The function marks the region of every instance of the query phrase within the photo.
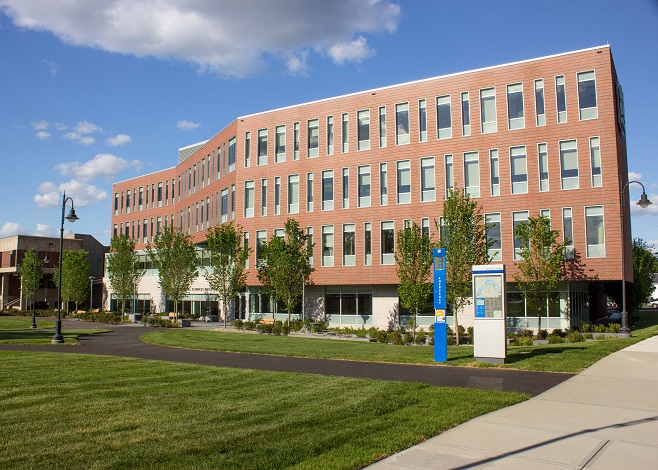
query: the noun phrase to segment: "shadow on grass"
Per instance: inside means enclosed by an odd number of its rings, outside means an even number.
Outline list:
[[[36,330],[0,330],[0,343],[23,344],[47,344],[51,343],[52,338],[55,333],[55,328],[50,329]],[[66,342],[77,342],[79,337],[87,335],[92,335],[110,332],[112,330],[98,329],[91,329],[89,330],[65,330],[61,332]]]
[[[526,361],[532,358],[547,356],[556,356],[566,352],[584,351],[588,347],[572,345],[573,346],[554,346],[534,347],[531,349],[526,349],[510,350],[509,348],[506,360],[506,364],[512,364],[517,362]]]

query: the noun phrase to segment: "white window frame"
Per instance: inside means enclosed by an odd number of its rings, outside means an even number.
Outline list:
[[[511,194],[528,194],[528,176],[527,153],[526,146],[515,146],[509,148],[510,162]]]
[[[288,214],[295,214],[299,213],[299,197],[300,187],[299,174],[295,174],[291,175],[288,175]]]
[[[395,226],[394,221],[382,221],[380,224],[380,252],[381,256],[380,261],[381,265],[393,265],[395,261],[394,257],[395,249]],[[393,247],[392,251],[388,252],[384,252],[384,230],[391,231],[392,233]]]
[[[471,135],[470,112],[470,96],[468,91],[461,93],[461,112],[462,132],[462,136],[466,137]]]
[[[596,77],[594,69],[589,71],[581,72],[577,72],[578,90],[579,112],[579,119],[583,120],[598,119],[598,102],[596,88]],[[583,108],[581,104],[581,83],[587,82],[592,81],[594,85],[594,106]]]
[[[480,197],[480,176],[479,151],[473,152],[465,152],[463,156],[464,170],[464,185],[465,193],[471,197],[475,198]]]
[[[244,184],[244,218],[254,218],[255,188],[255,184],[254,180],[247,180]]]
[[[585,235],[587,250],[587,258],[606,258],[605,233],[605,226],[604,207],[601,205],[596,205],[594,206],[584,206],[585,228]],[[597,231],[597,238],[599,242],[590,244],[590,235],[592,235],[590,223],[592,222],[589,220],[595,217],[600,218],[601,222],[600,227],[596,227]]]
[[[496,91],[495,87],[491,87],[479,90],[480,96],[481,126],[481,130],[482,134],[493,133],[497,132],[497,119],[496,96]],[[492,117],[495,119],[486,121],[485,119],[485,115],[490,113],[486,111],[491,111],[494,116],[486,116],[490,118]],[[489,110],[487,104],[491,99],[493,103],[493,109]]]
[[[334,229],[334,225],[323,225],[321,229],[322,231],[321,239],[322,257],[322,267],[333,267],[334,265],[335,244]]]
[[[370,109],[363,110],[357,111],[357,151],[370,150]]]
[[[427,142],[427,120],[426,99],[420,99],[418,108],[419,126],[419,142]]]
[[[342,239],[343,259],[343,266],[356,266],[356,224],[352,223],[343,224],[343,235]],[[347,251],[350,247],[350,245],[346,240],[346,235],[350,233],[352,234],[352,239],[351,248],[353,252],[349,255]]]
[[[357,182],[358,180],[358,207],[370,207],[371,205],[372,180],[371,173],[371,165],[363,165],[358,167],[357,171],[358,175]],[[366,186],[367,188],[367,195],[362,195],[365,191]],[[367,182],[365,181],[367,178]]]
[[[579,174],[578,155],[577,140],[573,139],[574,140],[561,141],[559,142],[560,156],[560,162],[561,190],[568,190],[579,189]],[[574,171],[570,164],[570,168],[565,168],[565,164],[570,163],[565,160],[566,152],[574,150],[576,154],[572,157],[576,163],[575,168],[576,176],[564,176],[566,171]]]
[[[590,137],[589,141],[590,155],[590,159],[591,181],[592,187],[602,187],[602,169],[601,162],[600,139],[597,135],[594,137]]]
[[[537,144],[538,159],[539,183],[539,191],[544,192],[549,191],[550,187],[549,161],[548,158],[548,147],[546,142]]]
[[[409,103],[407,102],[405,103],[398,103],[395,105],[396,123],[396,145],[404,145],[409,144],[410,140],[410,133],[409,108]],[[406,119],[406,128],[405,130],[404,123]],[[403,119],[404,115],[407,117]]]
[[[557,123],[567,123],[567,107],[566,86],[565,79],[564,75],[560,75],[555,77],[555,92],[557,115]],[[560,96],[559,87],[562,86],[562,96]],[[563,106],[565,110],[560,111],[561,106]]]
[[[284,163],[286,160],[286,125],[279,125],[281,126],[276,126],[275,131],[276,138],[275,139],[275,163]],[[282,139],[284,145],[280,145]]]
[[[508,125],[508,130],[514,130],[521,129],[525,128],[525,111],[524,102],[523,87],[523,83],[516,83],[512,84],[507,84],[507,103]],[[520,93],[521,102],[521,116],[512,117],[510,113],[510,109],[511,99],[515,97],[513,95],[517,94]]]
[[[436,98],[437,126],[437,139],[441,140],[451,138],[452,134],[451,95],[444,95]],[[441,120],[441,113],[440,109],[447,106],[448,111],[447,116],[447,120]]]
[[[322,196],[322,211],[329,211],[334,209],[334,194],[335,190],[334,179],[334,174],[333,170],[324,170],[321,172],[322,182],[322,186],[321,190]],[[325,180],[331,179],[331,199],[325,199]]]
[[[436,200],[436,182],[435,161],[435,157],[426,157],[420,159],[421,173],[420,171],[421,202],[432,202]]]
[[[311,119],[307,121],[307,154],[308,158],[315,158],[319,156],[320,134],[319,123],[319,119]]]
[[[410,160],[396,161],[396,172],[397,204],[407,204],[411,203],[411,177]],[[403,191],[403,186],[408,187],[408,190]]]
[[[498,149],[490,149],[489,152],[490,170],[490,174],[491,196],[500,196],[500,162],[498,153]]]
[[[486,236],[488,240],[493,240],[498,243],[496,243],[488,248],[488,255],[491,261],[502,261],[502,232],[501,215],[498,211],[497,213],[485,213],[485,222],[487,227]],[[493,237],[489,237],[491,229],[492,229],[491,224],[498,224],[498,239]]]

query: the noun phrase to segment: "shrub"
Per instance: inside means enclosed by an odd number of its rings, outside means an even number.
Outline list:
[[[271,324],[260,324],[260,323],[256,325],[256,331],[266,334],[272,334],[275,325]]]
[[[458,325],[458,330],[460,337],[462,337],[466,334],[466,330],[465,329],[462,325]]]
[[[447,344],[450,345],[456,345],[456,337],[452,335],[447,337]]]
[[[316,323],[312,323],[311,326],[311,331],[315,333],[319,333],[325,330],[325,325],[327,324],[320,322]]]
[[[407,345],[412,344],[413,344],[414,340],[414,337],[413,332],[406,332],[404,336],[403,342]]]
[[[105,312],[83,312],[76,317],[84,321],[91,321],[100,323],[104,323],[117,324],[121,322],[121,316],[119,313]]]
[[[586,333],[592,331],[592,325],[589,323],[585,322],[580,324],[580,331]]]
[[[467,335],[472,337],[474,333],[474,328],[471,326],[469,326],[466,331]]]
[[[586,333],[582,335],[585,340],[589,339],[593,339],[593,335],[590,333]]]
[[[532,331],[533,330],[526,329],[522,329],[518,334],[519,337],[533,337],[534,335]]]
[[[600,333],[605,333],[607,329],[605,325],[599,324],[601,325],[595,325],[593,329],[593,332]]]
[[[302,328],[302,322],[298,321],[292,321],[290,326],[290,330],[294,332],[299,332]]]
[[[537,334],[537,339],[540,340],[545,340],[548,335],[548,333],[546,329],[540,329]]]
[[[253,321],[245,321],[243,325],[245,330],[252,331],[256,329],[256,323]]]
[[[585,340],[582,334],[578,331],[571,331],[567,336],[567,340],[569,343],[573,343],[582,342]]]
[[[370,338],[377,338],[378,328],[377,328],[373,326],[367,330],[369,339]]]
[[[621,328],[621,325],[618,323],[609,323],[606,329],[608,333],[618,333]]]
[[[168,318],[164,317],[157,316],[153,317],[147,316],[143,318],[143,324],[147,326],[161,327],[170,328],[178,328],[179,324]]]
[[[355,331],[357,337],[360,338],[365,338],[367,335],[368,331],[362,326],[360,329],[356,330]]]
[[[420,345],[424,344],[427,336],[423,329],[421,329],[417,334],[415,340],[415,344]]]
[[[547,339],[549,344],[553,344],[564,343],[564,339],[562,336],[552,333],[547,336]]]
[[[379,330],[378,332],[377,330],[376,336],[377,342],[382,343],[387,343],[388,341],[388,332],[383,330]]]
[[[388,342],[392,344],[398,345],[402,345],[403,343],[403,336],[401,332],[397,330],[393,331],[388,334]]]
[[[237,329],[240,330],[244,329],[244,321],[239,319],[236,319],[232,321],[232,326]]]
[[[567,335],[566,334],[563,329],[554,329],[551,334],[556,335],[563,338]]]

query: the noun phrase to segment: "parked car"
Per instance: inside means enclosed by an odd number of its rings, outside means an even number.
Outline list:
[[[658,300],[653,299],[649,301],[649,302],[642,305],[642,308],[645,308],[658,309]]]
[[[621,322],[621,312],[617,309],[610,309],[607,311],[607,315],[598,319],[593,323],[600,324],[617,323]]]

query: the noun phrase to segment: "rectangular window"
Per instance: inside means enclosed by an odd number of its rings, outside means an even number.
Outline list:
[[[323,170],[322,173],[322,210],[333,210],[334,206],[333,199],[334,190],[333,189],[333,170]]]
[[[370,165],[358,166],[358,192],[359,198],[358,207],[370,207],[371,203],[371,184]]]
[[[355,250],[355,224],[343,224],[343,266],[354,266],[356,261]]]
[[[278,215],[280,214],[281,192],[281,178],[279,177],[275,177],[274,180],[274,215]]]
[[[163,193],[163,186],[161,182],[159,182],[157,188],[157,207],[162,207]]]
[[[268,188],[267,180],[268,179],[265,178],[261,179],[261,216],[267,216],[267,186]]]
[[[574,257],[574,244],[573,229],[572,208],[563,208],[563,235],[564,239],[567,243],[565,249],[565,258],[570,259]]]
[[[507,86],[508,122],[509,128],[510,130],[521,129],[525,127],[523,94],[523,87],[521,83],[508,85]]]
[[[308,121],[307,132],[308,158],[313,158],[319,156],[319,119],[313,119]]]
[[[465,185],[464,185],[466,194],[472,197],[480,197],[480,181],[479,158],[479,152],[468,152],[464,154],[464,173]]]
[[[275,152],[275,163],[281,163],[286,161],[286,125],[282,125],[275,128],[276,133]]]
[[[345,209],[349,208],[349,168],[343,168],[342,171],[342,208]]]
[[[368,110],[357,111],[357,134],[358,142],[357,146],[358,150],[370,150],[370,122],[369,124],[370,116],[370,111]]]
[[[592,175],[592,187],[602,187],[602,174],[601,161],[599,141],[599,137],[591,137],[590,140],[591,171]]]
[[[563,123],[567,122],[566,100],[565,81],[564,76],[558,76],[555,78],[556,90],[556,95],[558,115],[557,123]]]
[[[314,190],[314,177],[312,171],[307,174],[307,186],[306,190],[307,206],[307,212],[313,212],[313,208],[314,196],[313,192]]]
[[[334,266],[334,236],[333,225],[326,226],[322,226],[322,266],[326,267],[330,267]]]
[[[250,165],[251,142],[251,133],[246,131],[245,135],[245,139],[244,160],[244,167],[249,169]],[[217,178],[218,179],[219,178],[219,174],[218,173]]]
[[[419,102],[419,142],[427,142],[427,125],[426,104],[426,100],[422,98]]]
[[[138,207],[140,211],[143,210],[143,187],[141,187],[139,188],[138,197]],[[179,185],[179,192],[180,190],[180,183]]]
[[[364,224],[364,265],[368,266],[372,265],[372,227],[370,222]]]
[[[220,223],[226,223],[228,220],[228,188],[221,190],[220,203]],[[203,219],[201,223],[203,224]]]
[[[529,213],[528,211],[521,211],[517,212],[513,212],[513,219],[514,241],[514,259],[516,260],[520,259],[519,256],[519,251],[522,245],[520,241],[517,236],[517,228],[521,223],[525,223],[528,221]]]
[[[309,265],[309,266],[313,266],[313,242],[314,228],[312,227],[307,227],[306,232],[307,251],[309,255],[308,261]]]
[[[439,139],[452,138],[451,117],[451,110],[450,95],[445,96],[437,97],[436,101],[437,103],[437,130],[438,128],[437,137]]]
[[[589,71],[587,72],[582,72],[577,74],[578,82],[579,112],[580,120],[596,119],[598,115],[596,91],[595,71]]]
[[[501,222],[500,213],[492,213],[490,214],[485,214],[486,234],[488,241],[492,243],[488,250],[488,255],[491,259],[491,261],[502,261],[502,249],[501,226]]]
[[[268,137],[268,133],[267,129],[262,129],[258,131],[258,165],[267,165],[267,155]]]
[[[526,146],[510,147],[511,172],[512,194],[524,194],[528,192],[528,184]]]
[[[349,150],[349,117],[347,113],[343,113],[342,116],[341,138],[342,140],[342,153],[347,153]]]
[[[393,265],[394,263],[395,242],[394,221],[381,222],[381,265]]]
[[[234,183],[231,187],[230,204],[230,208],[231,220],[235,220],[235,185]],[[208,212],[210,205],[210,201],[208,197],[207,199],[207,210]],[[207,223],[207,228],[209,227],[209,223]]]
[[[421,233],[430,236],[430,219],[428,218],[421,218]]]
[[[547,143],[539,143],[538,146],[538,155],[539,177],[539,191],[544,192],[549,190],[549,177],[548,164]]]
[[[498,149],[491,149],[489,152],[490,159],[491,193],[492,196],[500,196],[500,183],[499,164]]]
[[[293,160],[299,160],[300,140],[300,126],[299,122],[295,122],[297,123],[294,123],[293,150]]]
[[[126,193],[126,213],[130,213],[130,208],[131,210],[130,203],[130,191],[129,189]]]
[[[387,173],[387,163],[380,163],[380,205],[385,206],[388,202],[388,194]]]
[[[288,214],[295,214],[299,213],[299,175],[288,175]]]
[[[436,200],[435,175],[435,157],[421,158],[421,202],[430,202]]]
[[[387,147],[386,123],[386,107],[379,107],[379,145],[381,149]]]
[[[470,119],[470,105],[469,92],[461,92],[461,100],[462,122],[462,136],[470,136],[471,132]]]
[[[247,231],[243,232],[243,248],[247,253],[249,250],[249,245],[250,247],[249,240],[249,233],[250,232]],[[245,262],[245,268],[249,270],[250,265],[249,264],[249,258],[248,256]]]
[[[327,155],[333,155],[334,151],[334,120],[333,116],[328,116],[327,119]]]
[[[397,200],[398,204],[405,204],[411,202],[411,188],[410,163],[407,159],[407,161],[403,161],[397,162]]]
[[[228,142],[228,173],[235,171],[236,163],[236,138],[231,138]]]
[[[114,215],[118,215],[119,213],[119,193],[115,193],[114,202]]]
[[[495,88],[489,88],[480,90],[481,114],[482,132],[483,134],[488,133],[497,132],[496,102],[495,93]]]
[[[161,234],[162,219],[161,217],[157,217],[156,220],[156,236],[162,235]],[[127,224],[126,226],[126,232],[127,230]]]
[[[585,221],[586,229],[587,251],[587,258],[601,258],[606,256],[605,244],[604,221],[604,217],[603,206],[591,206],[589,207],[585,207]]]
[[[263,257],[262,247],[265,243],[267,239],[266,230],[260,230],[256,232],[256,248],[255,252],[256,258],[256,267],[262,266],[264,262]]]
[[[148,228],[148,221],[147,219],[143,219],[142,233],[143,239],[143,243],[147,243],[148,241],[148,236],[147,232]]]
[[[409,143],[409,108],[408,103],[395,104],[396,112],[396,145],[401,145]]]
[[[544,88],[544,83],[543,79],[539,79],[534,81],[535,89],[535,99],[536,121],[536,126],[544,126],[546,123],[545,111]]]
[[[561,185],[563,190],[570,189],[579,189],[578,159],[577,144],[576,140],[560,141],[560,154],[561,176]]]
[[[245,208],[244,215],[245,218],[249,218],[254,217],[254,198],[255,186],[254,181],[245,181],[244,210]]]
[[[448,197],[450,192],[454,187],[453,161],[453,155],[445,155],[445,175],[446,197]]]

